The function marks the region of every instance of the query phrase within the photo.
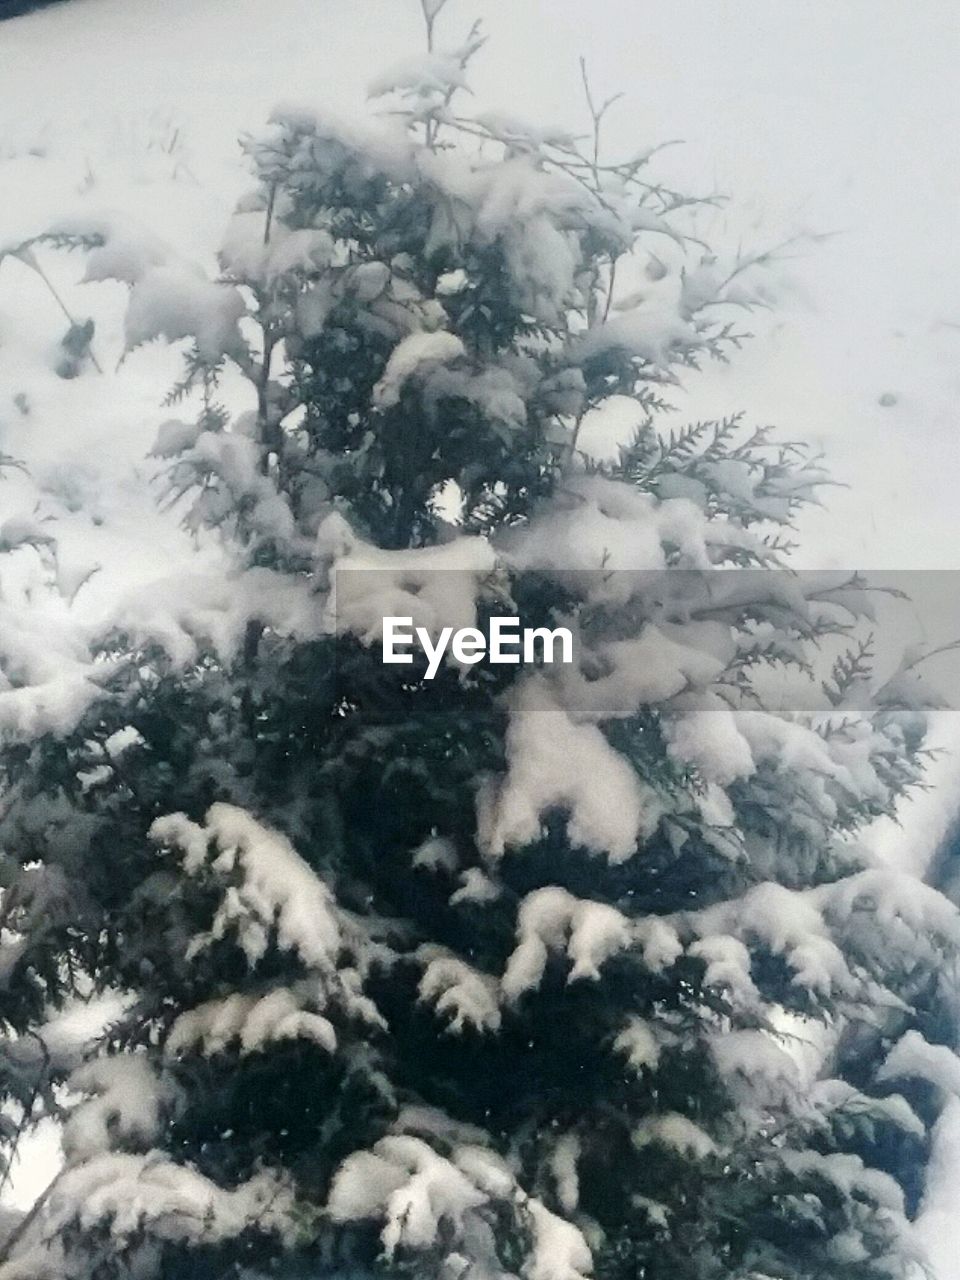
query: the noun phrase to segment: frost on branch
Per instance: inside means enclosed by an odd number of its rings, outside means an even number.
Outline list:
[[[508,846],[532,843],[541,831],[541,815],[549,809],[562,806],[569,808],[568,830],[572,841],[593,852],[620,863],[634,854],[639,839],[653,830],[659,816],[656,798],[611,746],[596,726],[575,724],[555,699],[548,683],[533,679],[522,686],[515,700],[507,740],[508,773],[504,781],[480,793],[478,818],[479,838],[484,853],[491,858],[501,857]]]
[[[644,1121],[634,1132],[634,1143],[642,1149],[652,1144],[663,1145],[685,1156],[701,1159],[714,1154],[717,1149],[715,1143],[705,1131],[686,1117],[678,1114],[663,1114]]]
[[[151,829],[151,837],[156,843],[174,846],[182,852],[184,872],[196,876],[205,867],[210,849],[214,852],[212,871],[224,874],[239,871],[241,882],[222,904],[215,919],[213,936],[235,926],[249,963],[256,963],[267,946],[267,928],[275,923],[281,948],[298,951],[307,962],[323,971],[331,971],[341,946],[340,926],[329,890],[317,879],[283,836],[268,830],[233,805],[215,805],[207,815],[207,826],[201,827],[179,814],[156,820]]]
[[[931,1044],[926,1041],[920,1032],[913,1030],[908,1032],[894,1045],[877,1073],[877,1080],[902,1081],[912,1079],[924,1080],[935,1086],[945,1097],[960,1096],[960,1059],[953,1050],[944,1045]]]
[[[100,693],[100,686],[110,673],[107,667],[94,664],[87,639],[78,629],[53,613],[35,608],[31,610],[14,607],[0,598],[0,733],[12,737],[33,738],[44,734],[63,735],[70,733]]]
[[[435,93],[444,96],[451,88],[464,88],[468,84],[463,65],[464,58],[469,56],[469,49],[455,52],[423,55],[411,58],[398,63],[377,75],[368,85],[368,96],[374,98],[397,92],[403,93],[413,91],[419,96]]]
[[[420,1001],[433,1006],[438,1016],[448,1020],[449,1030],[457,1034],[469,1026],[478,1032],[498,1030],[501,1024],[498,987],[494,978],[473,969],[456,955],[436,946],[427,945],[419,949],[418,958],[424,965],[423,975],[417,989]]]
[[[413,334],[402,340],[392,352],[381,380],[376,384],[373,394],[373,404],[380,408],[389,408],[398,404],[404,385],[413,377],[438,365],[448,364],[466,353],[463,344],[455,335],[442,332]]]
[[[201,357],[214,363],[227,354],[236,356],[244,349],[238,323],[245,312],[244,300],[234,288],[208,281],[190,269],[178,265],[151,268],[133,285],[125,321],[125,338],[129,349],[161,337],[171,342],[186,338],[194,339]]]
[[[230,221],[220,251],[221,264],[228,275],[240,282],[254,282],[268,288],[290,274],[313,273],[329,265],[334,258],[335,242],[326,230],[314,228],[289,229],[281,221],[271,228],[272,234],[265,239],[264,217],[262,211],[239,209]]]
[[[205,653],[211,652],[227,665],[237,659],[251,623],[262,624],[282,636],[308,641],[324,633],[321,603],[300,580],[264,566],[256,566],[230,574],[200,573],[155,581],[147,588],[136,588],[120,597],[113,623],[113,631],[122,634],[134,649],[161,649],[176,668],[189,668]]]
[[[518,943],[510,958],[502,980],[503,995],[509,1001],[515,1001],[526,991],[535,989],[541,980],[551,951],[564,951],[572,964],[568,980],[599,979],[602,962],[630,944],[629,921],[612,907],[602,903],[579,901],[560,888],[543,888],[530,895],[523,901],[518,914]]]
[[[129,1144],[140,1149],[149,1148],[159,1133],[162,1120],[176,1108],[180,1095],[174,1081],[156,1074],[145,1055],[126,1054],[90,1061],[72,1073],[68,1082],[71,1090],[86,1096],[87,1100],[72,1109],[63,1130],[62,1145],[67,1159],[74,1162],[84,1160]]]
[[[381,549],[360,539],[341,516],[330,514],[318,530],[315,551],[317,570],[329,584],[324,617],[326,629],[338,635],[354,635],[368,646],[381,640],[385,617],[411,617],[413,627],[423,627],[435,641],[444,625],[455,629],[477,625],[478,603],[487,593],[484,588],[498,566],[495,552],[486,539],[479,537],[457,537],[443,545],[404,550]]]
[[[614,1051],[623,1055],[631,1068],[638,1073],[645,1068],[656,1069],[660,1060],[662,1044],[655,1026],[642,1018],[632,1015],[623,1029],[617,1034],[612,1046]]]
[[[159,1243],[207,1246],[235,1240],[253,1228],[264,1235],[292,1239],[295,1231],[292,1193],[282,1180],[265,1172],[227,1191],[196,1171],[154,1151],[144,1155],[112,1153],[99,1155],[63,1173],[21,1242],[21,1256],[0,1268],[4,1280],[26,1280],[55,1274],[78,1278],[87,1274],[82,1253],[76,1254],[66,1242],[74,1232],[99,1232],[117,1257],[131,1252],[135,1263],[149,1264]]]
[[[270,1042],[293,1039],[310,1040],[331,1054],[338,1048],[335,1029],[327,1018],[303,1006],[313,1001],[324,1007],[327,995],[320,987],[311,992],[311,983],[301,983],[294,989],[282,987],[260,997],[236,993],[221,1000],[207,1002],[180,1015],[173,1024],[165,1042],[165,1053],[171,1057],[198,1051],[206,1056],[222,1053],[237,1043],[241,1054],[256,1052]]]
[[[99,566],[63,551],[58,542],[55,525],[33,513],[8,514],[0,523],[0,740],[32,740],[47,734],[62,738],[69,734],[99,696],[114,667],[108,662],[96,664],[89,630],[79,624],[71,610],[75,597]],[[0,479],[6,467],[17,464],[0,455]]]
[[[119,281],[133,287],[153,268],[165,266],[178,259],[174,249],[146,227],[118,212],[104,212],[61,219],[49,226],[41,239],[71,247],[86,249],[86,267],[83,282]]]
[[[334,1220],[345,1221],[370,1218],[383,1223],[381,1235],[385,1256],[391,1259],[428,1248],[441,1238],[448,1240],[447,1257],[452,1268],[468,1268],[488,1277],[504,1274],[493,1228],[499,1201],[525,1226],[531,1238],[530,1254],[522,1272],[532,1280],[581,1280],[592,1271],[592,1257],[582,1233],[571,1223],[552,1213],[541,1201],[522,1194],[508,1165],[490,1151],[473,1145],[454,1145],[448,1157],[441,1156],[422,1140],[406,1136],[383,1138],[371,1151],[349,1155],[334,1179],[327,1207]]]
[[[335,1029],[321,1011],[331,1006],[343,1015],[382,1028],[383,1019],[361,989],[362,976],[370,961],[365,934],[343,915],[329,890],[282,835],[263,826],[238,807],[220,803],[211,807],[203,828],[179,813],[154,821],[150,837],[159,844],[180,850],[185,875],[201,878],[217,887],[222,896],[209,929],[191,938],[184,958],[195,958],[223,938],[233,939],[253,970],[271,947],[296,955],[309,976],[289,989],[277,989],[257,999],[239,994],[184,1012],[171,1028],[166,1052],[194,1049],[213,1054],[236,1040],[247,1053],[274,1039],[309,1038],[332,1054],[338,1045]]]

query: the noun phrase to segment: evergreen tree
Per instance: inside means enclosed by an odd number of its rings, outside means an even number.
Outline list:
[[[82,675],[84,696],[10,742],[3,756],[4,939],[0,951],[10,1061],[35,1036],[32,1064],[2,1078],[22,1105],[42,1069],[46,1093],[67,1069],[43,1056],[42,1013],[84,979],[128,996],[126,1009],[68,1081],[61,1173],[0,1249],[2,1279],[322,1274],[342,1270],[524,1280],[907,1277],[915,1264],[908,1231],[930,1124],[947,1077],[948,965],[960,938],[956,908],[932,888],[868,865],[854,836],[921,779],[926,713],[911,665],[869,695],[869,649],[844,646],[870,599],[860,580],[787,571],[791,519],[827,480],[816,458],[736,419],[665,432],[658,423],[679,372],[738,344],[732,309],[751,305],[764,254],[724,263],[689,238],[688,199],[648,177],[651,153],[605,162],[599,144],[604,110],[589,94],[590,142],[459,106],[480,33],[447,50],[435,38],[443,0],[422,0],[429,50],[370,86],[390,107],[370,129],[287,109],[247,148],[258,184],[232,220],[214,281],[152,239],[109,224],[60,225],[46,238],[87,251],[87,278],[128,282],[127,342],[187,341],[186,369],[170,403],[200,399],[199,416],[167,421],[156,439],[169,496],[192,528],[222,533],[230,570],[157,586],[126,604]],[[574,664],[395,666],[381,663],[379,630],[385,615],[409,616],[432,633],[506,614],[576,632]],[[582,440],[595,412],[626,398],[636,407],[637,434],[614,463],[591,463]],[[249,407],[233,413],[220,402],[239,371]],[[814,679],[815,649],[841,648],[830,678]],[[785,673],[789,711],[771,693],[770,673]]]

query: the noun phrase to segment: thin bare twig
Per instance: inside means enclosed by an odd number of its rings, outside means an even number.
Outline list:
[[[595,181],[599,186],[599,174],[601,131],[603,119],[608,110],[625,95],[618,93],[606,99],[601,106],[597,107],[591,90],[585,58],[581,57],[579,62],[587,106],[593,123],[593,148],[591,165]]]

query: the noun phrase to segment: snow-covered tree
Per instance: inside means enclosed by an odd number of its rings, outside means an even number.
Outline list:
[[[152,236],[110,220],[56,226],[43,238],[87,250],[86,279],[128,283],[127,343],[185,342],[186,369],[170,403],[201,406],[163,424],[155,445],[168,497],[199,536],[222,535],[229,570],[155,585],[120,606],[72,712],[13,737],[3,757],[5,906],[0,981],[33,993],[5,1014],[14,1048],[79,978],[126,995],[126,1011],[65,1083],[64,1169],[0,1249],[0,1278],[318,1274],[340,1270],[523,1280],[906,1277],[915,1264],[909,1225],[931,1119],[960,1081],[944,1018],[960,924],[950,901],[912,879],[870,866],[855,834],[921,779],[924,695],[908,662],[880,689],[870,687],[868,652],[845,641],[871,600],[859,579],[787,571],[791,519],[827,480],[816,458],[736,419],[666,431],[659,424],[680,373],[737,345],[736,315],[762,299],[768,254],[723,261],[691,238],[687,198],[649,177],[652,151],[606,161],[599,143],[605,109],[588,93],[589,141],[460,105],[479,33],[448,49],[435,32],[445,0],[422,0],[429,51],[376,79],[369,92],[385,109],[370,126],[286,108],[247,147],[258,185],[232,219],[214,280]],[[432,634],[506,613],[575,632],[576,662],[557,665],[386,667],[378,649],[384,615],[408,615]],[[590,430],[611,406],[633,405],[637,431],[613,462],[590,460]],[[74,909],[27,913],[19,886],[32,876]],[[817,645],[839,651],[831,676],[814,678]]]

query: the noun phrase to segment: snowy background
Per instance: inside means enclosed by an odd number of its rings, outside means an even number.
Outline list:
[[[684,419],[739,411],[822,447],[842,487],[803,528],[803,565],[909,570],[960,570],[956,488],[960,465],[960,133],[957,129],[960,20],[954,0],[658,0],[456,0],[445,20],[459,30],[479,13],[491,38],[473,81],[483,104],[577,130],[583,122],[577,59],[584,55],[598,94],[626,92],[609,119],[610,150],[684,139],[661,157],[657,172],[667,180],[733,197],[702,220],[703,234],[721,247],[767,248],[802,232],[828,235],[784,264],[777,310],[749,318],[756,338],[733,364],[690,379],[677,403]],[[14,243],[75,212],[117,211],[144,224],[184,254],[210,264],[235,199],[250,184],[236,137],[259,128],[276,101],[323,103],[345,112],[366,110],[365,86],[377,68],[420,46],[415,0],[72,0],[0,25],[0,244]],[[165,532],[152,503],[147,451],[166,412],[159,402],[178,369],[176,352],[146,347],[120,364],[123,287],[114,283],[80,286],[80,259],[44,260],[70,311],[97,319],[94,351],[106,373],[63,382],[50,372],[66,322],[36,273],[8,258],[0,267],[0,451],[28,461],[32,479],[7,481],[0,496],[4,518],[36,500],[36,485],[74,562],[104,565],[77,603],[93,619],[118,591],[169,574],[196,552],[186,537]],[[883,856],[920,866],[936,846],[955,809],[957,763],[946,760],[937,790],[875,836]],[[948,1225],[960,1175],[960,1118],[948,1112],[939,1153],[940,1190],[928,1200],[927,1232],[943,1280],[960,1276]],[[942,574],[914,580],[921,602],[915,627],[933,641],[960,632],[960,580]],[[13,1195],[24,1204],[47,1179],[50,1142],[39,1140],[21,1169]],[[607,424],[589,444],[609,448],[616,424]],[[960,743],[960,730],[947,715],[942,739]]]

